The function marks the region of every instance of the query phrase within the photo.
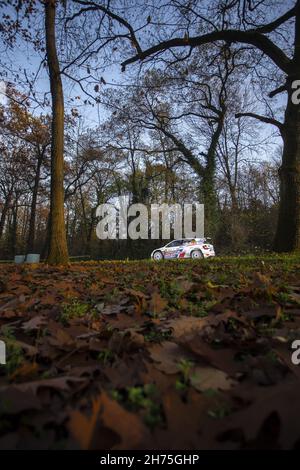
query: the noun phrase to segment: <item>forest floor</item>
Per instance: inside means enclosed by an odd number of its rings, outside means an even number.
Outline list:
[[[55,268],[43,265],[0,265],[0,337],[7,345],[7,364],[0,366],[0,449],[177,449],[300,448],[300,366],[292,364],[292,342],[300,339],[300,256],[270,256],[260,257],[222,258],[198,261],[169,261],[158,263],[147,261],[77,263],[65,268]]]

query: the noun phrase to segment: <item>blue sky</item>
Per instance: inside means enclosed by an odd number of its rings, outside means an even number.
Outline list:
[[[41,98],[44,93],[48,93],[48,97],[50,100],[49,89],[49,80],[46,67],[40,67],[41,62],[44,58],[44,54],[40,52],[35,51],[30,44],[21,41],[13,52],[4,53],[1,50],[2,59],[7,65],[15,70],[20,69],[20,81],[14,80],[15,85],[26,92],[26,85],[24,85],[24,68],[27,72],[27,75],[34,74],[39,70],[35,85],[38,97]],[[82,117],[84,125],[90,127],[95,127],[102,123],[107,115],[107,113],[103,106],[94,102],[94,106],[84,103],[87,97],[76,83],[63,77],[65,97],[65,107],[67,112],[71,112],[71,108],[76,108]],[[104,69],[101,74],[109,85],[99,85],[105,88],[110,86],[114,86],[118,89],[119,85],[121,90],[125,84],[129,82],[134,71],[134,67],[128,67],[127,73],[122,73],[120,65],[113,65]],[[39,106],[34,105],[33,112],[37,114],[49,111],[46,107],[43,111]],[[274,130],[269,126],[264,126],[263,135],[267,135]],[[278,100],[279,105],[284,105],[286,98],[284,94]],[[37,19],[37,22],[42,21],[42,17]],[[276,139],[279,144],[281,139]]]

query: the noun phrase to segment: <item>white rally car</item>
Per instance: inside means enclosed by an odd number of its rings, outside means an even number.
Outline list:
[[[151,253],[151,258],[157,261],[164,259],[175,259],[173,258],[182,259],[190,258],[195,259],[201,259],[215,256],[214,246],[208,241],[211,239],[205,238],[186,238],[172,241],[163,247],[156,249]]]

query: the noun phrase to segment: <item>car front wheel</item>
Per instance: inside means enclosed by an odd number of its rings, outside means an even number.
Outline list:
[[[203,257],[204,257],[202,252],[199,250],[193,250],[191,253],[191,258],[194,259],[203,259]]]
[[[160,251],[156,251],[155,253],[154,251],[153,258],[154,260],[159,261],[163,259],[163,253]]]

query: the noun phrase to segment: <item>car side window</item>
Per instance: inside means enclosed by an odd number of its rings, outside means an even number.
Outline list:
[[[182,245],[182,240],[176,240],[171,242],[167,245],[167,249],[168,248],[174,247]]]

